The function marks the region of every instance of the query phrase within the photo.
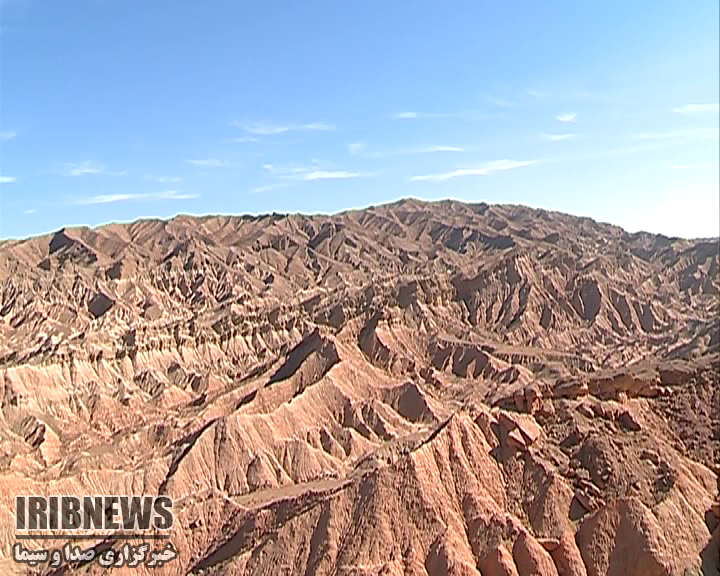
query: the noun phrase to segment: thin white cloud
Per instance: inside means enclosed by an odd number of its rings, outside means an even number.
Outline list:
[[[416,112],[410,111],[406,111],[404,112],[400,112],[393,115],[392,117],[396,119],[414,119],[418,118],[418,113]]]
[[[98,195],[76,199],[73,203],[83,205],[93,205],[132,201],[149,201],[182,200],[191,199],[199,197],[197,194],[183,193],[173,190],[156,193],[135,194],[129,193]]]
[[[278,178],[285,180],[310,181],[338,179],[347,179],[364,177],[369,175],[345,170],[335,170],[323,167],[321,162],[313,161],[312,166],[302,166],[280,167],[267,163],[262,166],[264,170]]]
[[[718,112],[720,109],[720,103],[716,103],[696,104],[690,104],[678,107],[673,108],[673,112],[681,114],[694,114],[712,112]]]
[[[336,126],[327,123],[315,122],[317,123],[312,123],[300,125],[297,129],[301,131],[331,131],[336,130]]]
[[[370,158],[382,158],[437,153],[458,153],[466,151],[463,147],[440,145],[436,145],[421,147],[380,151],[372,151],[368,150],[368,146],[363,143],[353,143],[348,146],[350,154],[358,156],[362,156]]]
[[[298,175],[298,179],[305,181],[309,181],[333,179],[349,179],[362,177],[362,174],[348,171],[316,171]]]
[[[494,100],[494,104],[498,107],[507,108],[514,107],[515,103],[512,102],[503,98],[495,98]]]
[[[256,124],[248,126],[243,127],[245,131],[251,134],[264,135],[273,135],[280,134],[288,132],[292,130],[292,126],[280,125],[273,125],[257,123]]]
[[[568,106],[573,102],[588,101],[619,105],[632,105],[634,102],[630,99],[619,96],[614,93],[583,89],[578,87],[556,86],[552,89],[528,89],[524,92],[529,96],[537,100],[541,100],[558,102],[565,102]]]
[[[12,139],[16,137],[17,133],[14,131],[0,131],[0,141],[7,141]]]
[[[679,130],[663,132],[652,132],[638,133],[633,135],[633,139],[644,140],[662,140],[681,139],[700,140],[718,138],[718,127],[712,128],[691,129],[683,130]]]
[[[75,201],[76,204],[90,205],[95,204],[102,204],[119,202],[138,199],[143,196],[139,194],[109,194],[107,195],[97,195],[89,197],[80,198]]]
[[[160,183],[177,183],[183,180],[179,177],[161,177],[163,176],[154,178],[154,180]]]
[[[428,119],[451,118],[457,118],[473,120],[481,119],[490,117],[492,115],[476,111],[469,111],[450,112],[423,112],[407,111],[396,113],[391,115],[390,118],[397,120]]]
[[[278,183],[260,186],[252,188],[249,192],[254,194],[259,193],[269,192],[275,190],[288,187],[291,184],[284,182],[286,183]]]
[[[8,176],[0,176],[0,183],[5,184],[13,183],[16,182],[16,177]]]
[[[72,176],[79,176],[93,174],[101,174],[104,170],[104,166],[95,166],[90,163],[90,161],[74,167],[69,167],[69,174]]]
[[[669,168],[675,170],[691,170],[695,169],[716,168],[719,164],[716,162],[710,162],[708,163],[684,164],[678,164],[670,165]]]
[[[719,128],[711,128],[707,129],[684,130],[665,132],[641,133],[628,136],[630,140],[641,141],[633,146],[629,146],[601,151],[577,157],[573,160],[586,160],[597,159],[628,155],[670,148],[690,142],[708,140],[717,140],[719,135]]]
[[[583,155],[570,159],[576,161],[581,161],[597,159],[601,159],[620,156],[626,156],[638,153],[646,152],[668,148],[674,143],[669,140],[664,140],[662,141],[657,141],[647,144],[628,147],[610,149]]]
[[[118,172],[108,171],[104,165],[92,162],[93,161],[84,161],[77,163],[66,163],[65,166],[67,175],[75,177],[89,175],[101,175],[120,176],[125,174],[125,171]]]
[[[189,193],[182,193],[175,190],[171,190],[167,191],[154,194],[149,194],[145,196],[150,199],[169,200],[182,200],[199,198],[201,196],[199,194]]]
[[[215,158],[209,158],[207,159],[191,159],[186,161],[194,166],[203,167],[222,167],[226,165],[220,160]]]
[[[227,143],[251,143],[258,142],[259,138],[251,136],[243,136],[241,137],[237,137],[231,138],[226,140]]]
[[[542,138],[546,140],[554,142],[568,140],[577,138],[577,134],[571,133],[564,133],[562,134],[542,134]]]
[[[30,208],[32,209],[27,209],[23,211],[24,214],[29,215],[36,213],[38,211],[35,209]]]
[[[401,151],[402,153],[415,154],[435,153],[440,152],[448,152],[452,153],[465,152],[464,148],[455,146],[449,146],[438,145],[434,146],[430,146],[422,148],[412,149],[405,151]]]
[[[321,122],[316,122],[300,124],[277,124],[262,122],[256,122],[248,124],[236,122],[231,123],[241,128],[248,134],[256,136],[269,136],[281,134],[289,132],[295,132],[331,131],[337,128],[333,125]]]
[[[520,161],[506,160],[500,160],[488,162],[477,168],[461,169],[445,173],[413,176],[409,181],[425,181],[440,182],[459,177],[474,176],[481,176],[490,174],[496,172],[510,170],[538,163],[537,160]]]
[[[309,165],[290,165],[280,166],[270,163],[266,163],[261,166],[266,171],[276,176],[284,177],[306,173],[318,170],[327,169],[329,168],[328,164],[314,159]]]
[[[567,123],[575,122],[577,118],[577,113],[562,113],[555,116],[555,119],[560,122]]]
[[[311,167],[303,166],[293,166],[279,167],[271,163],[266,163],[261,166],[266,171],[273,174],[281,176],[289,176],[287,175],[302,173],[311,171],[319,167],[319,163],[314,162]]]
[[[352,143],[348,145],[348,150],[351,155],[362,155],[367,148],[366,144],[359,142],[355,142],[357,143]]]

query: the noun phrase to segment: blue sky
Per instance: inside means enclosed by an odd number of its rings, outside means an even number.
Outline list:
[[[68,225],[88,225],[186,213],[331,212],[405,197],[520,203],[588,216],[627,227],[683,236],[719,235],[718,194],[719,7],[717,0],[630,2],[623,0],[586,0],[501,2],[417,0],[321,0],[249,2],[234,0],[0,0],[0,238],[44,233]]]

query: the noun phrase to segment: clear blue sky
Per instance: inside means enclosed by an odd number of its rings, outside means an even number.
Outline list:
[[[519,203],[585,215],[629,228],[687,236],[719,235],[718,196],[719,7],[717,0],[589,0],[492,2],[476,0],[293,0],[280,1],[200,0],[0,0],[0,237],[18,237],[75,225],[188,213],[327,212],[392,200],[405,196]]]

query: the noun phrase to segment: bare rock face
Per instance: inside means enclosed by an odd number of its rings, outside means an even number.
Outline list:
[[[558,573],[551,555],[531,536],[527,532],[523,532],[516,541],[513,548],[513,556],[517,567],[520,574],[526,574],[530,576],[557,576]]]
[[[175,524],[169,535],[180,557],[157,571],[141,566],[134,574],[326,575],[681,576],[718,573],[720,539],[720,329],[718,241],[693,241],[648,235],[561,214],[514,206],[407,201],[329,216],[278,215],[147,220],[92,229],[64,229],[53,235],[0,244],[0,573],[33,573],[12,561],[15,494],[166,494],[174,499]],[[35,574],[103,574],[98,564],[55,570],[36,566]],[[23,542],[37,549],[63,546],[64,539]]]
[[[581,554],[575,542],[573,534],[565,534],[560,541],[559,547],[551,552],[552,556],[557,568],[559,576],[587,576],[587,571]]]
[[[15,430],[32,448],[37,448],[42,444],[45,439],[46,426],[33,416],[26,416],[17,423]]]
[[[103,293],[99,292],[88,301],[88,310],[92,316],[96,319],[102,316],[112,307],[114,303],[112,299]]]
[[[483,576],[519,576],[516,565],[510,552],[505,548],[501,546],[494,549],[481,558],[479,564]]]

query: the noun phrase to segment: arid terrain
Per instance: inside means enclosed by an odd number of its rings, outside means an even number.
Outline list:
[[[593,220],[519,206],[407,201],[327,216],[284,215],[187,217],[61,230],[53,234],[0,244],[0,574],[24,573],[12,557],[15,494],[168,494],[174,499],[176,524],[170,535],[180,557],[161,569],[117,570],[113,573],[366,576],[415,575],[697,576],[718,574],[720,538],[720,280],[718,239],[688,240],[625,231]],[[94,565],[35,573],[100,574]],[[63,545],[60,541],[24,541],[37,549]]]

